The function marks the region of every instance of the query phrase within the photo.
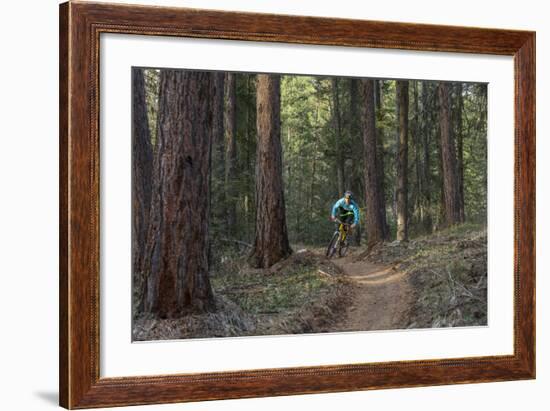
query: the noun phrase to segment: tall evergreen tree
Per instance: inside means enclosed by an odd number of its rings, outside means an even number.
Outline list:
[[[456,138],[457,160],[457,169],[458,199],[459,205],[460,223],[465,221],[464,187],[464,167],[463,120],[463,112],[464,108],[463,95],[463,87],[462,83],[457,83],[455,88],[456,98],[456,113],[454,117],[455,122]]]
[[[224,181],[225,169],[224,114],[224,82],[225,76],[224,72],[216,72],[214,75],[214,86],[212,110],[212,141],[210,149],[210,162],[209,185],[210,193],[209,198],[210,220],[211,224],[210,237],[208,252],[209,263],[212,263],[213,253],[212,248],[219,239],[222,232],[222,227],[225,228],[225,210],[215,207],[214,204],[225,204],[225,188]]]
[[[144,257],[146,253],[146,247],[151,201],[152,181],[153,154],[147,109],[144,75],[144,69],[134,68],[132,72],[133,76],[133,81],[132,85],[133,93],[132,149],[132,269],[134,284],[145,285],[144,277],[147,269],[144,263]],[[142,289],[139,293],[142,299],[146,290]]]
[[[236,189],[237,159],[237,109],[236,105],[237,97],[237,75],[234,73],[226,73],[225,84],[225,98],[226,102],[224,118],[225,134],[225,186],[226,208],[226,216],[227,230],[229,235],[234,235],[236,230],[237,220],[237,194]]]
[[[382,215],[383,199],[380,187],[380,177],[378,168],[377,151],[377,141],[375,121],[375,103],[374,80],[362,80],[363,92],[362,94],[363,102],[362,106],[363,140],[365,188],[366,228],[369,246],[382,242],[385,238],[385,215]]]
[[[148,249],[150,255],[145,310],[162,318],[174,318],[189,312],[202,312],[214,309],[213,295],[209,279],[208,249],[209,229],[209,190],[210,156],[212,133],[212,104],[214,93],[213,73],[193,71],[162,70],[160,80],[160,95],[158,119],[158,145],[154,166],[154,188],[152,199],[150,229]]]
[[[225,168],[224,113],[225,113],[224,94],[225,72],[218,72],[214,74],[214,94],[212,114],[213,120],[212,152],[211,181],[214,180],[217,182],[223,181],[225,174]],[[221,184],[216,184],[215,188],[211,183],[212,194],[211,199],[219,203],[224,203],[224,190]]]
[[[258,268],[267,268],[290,255],[292,251],[288,241],[282,171],[282,152],[280,126],[280,77],[276,75],[268,75],[262,74],[257,76],[257,130],[258,138],[256,160],[256,224],[255,239],[250,259],[251,265]]]
[[[397,240],[402,241],[408,240],[408,126],[409,118],[408,114],[409,108],[409,85],[408,81],[397,81],[396,88],[399,125],[397,153],[396,207],[397,221],[397,232],[396,236]]]
[[[460,211],[460,206],[458,186],[458,175],[456,154],[455,143],[452,130],[450,105],[449,84],[441,81],[438,86],[440,135],[441,143],[441,160],[442,180],[445,216],[445,225],[453,225],[461,222]]]
[[[361,96],[362,82],[358,79],[351,79],[349,82],[349,115],[348,122],[350,141],[351,147],[363,147],[362,119],[361,110],[362,105]],[[363,187],[365,183],[363,160],[363,150],[351,150],[352,166],[352,175],[351,188],[357,198],[365,198],[365,192]],[[356,227],[353,239],[356,246],[361,246],[362,228],[360,224]]]
[[[332,77],[332,112],[335,134],[335,144],[336,156],[335,154],[337,180],[338,192],[339,196],[343,196],[345,189],[345,167],[344,145],[342,139],[342,130],[340,114],[340,104],[339,89],[338,85],[339,83],[337,77]]]
[[[422,82],[420,99],[421,103],[420,125],[419,132],[420,132],[419,141],[421,145],[421,170],[420,174],[421,200],[420,217],[422,225],[425,231],[431,231],[432,227],[432,218],[430,210],[431,200],[431,174],[430,170],[431,164],[430,147],[432,132],[433,111],[435,110],[435,100],[430,90],[432,89],[428,82]]]
[[[382,90],[383,80],[374,80],[375,95],[376,119],[375,126],[376,124],[377,144],[377,164],[378,176],[380,191],[380,212],[384,226],[384,239],[388,240],[390,236],[390,232],[387,219],[386,202],[386,190],[385,167],[385,162],[384,135],[383,127],[379,126],[383,117],[382,108],[383,92]]]

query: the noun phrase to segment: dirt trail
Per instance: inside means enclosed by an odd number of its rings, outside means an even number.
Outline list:
[[[343,258],[333,258],[333,262],[342,269],[352,285],[351,301],[347,311],[347,317],[343,321],[336,325],[338,331],[355,331],[401,329],[406,328],[408,324],[408,314],[414,298],[413,290],[405,273],[396,270],[392,267],[363,261],[354,261],[355,255],[351,254]]]

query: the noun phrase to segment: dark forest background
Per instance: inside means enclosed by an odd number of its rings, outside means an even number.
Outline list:
[[[487,85],[472,83],[236,73],[133,68],[133,264],[136,312],[145,312],[168,318],[215,309],[209,275],[237,250],[247,253],[250,266],[266,269],[289,255],[298,246],[326,246],[334,227],[329,218],[331,206],[347,190],[353,191],[361,212],[361,224],[354,237],[355,244],[371,247],[380,242],[403,241],[467,222],[485,225],[487,209]]]

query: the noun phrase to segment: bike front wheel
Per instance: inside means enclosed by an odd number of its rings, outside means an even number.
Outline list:
[[[333,235],[329,244],[326,251],[326,255],[329,259],[330,258],[334,255],[336,251],[336,247],[338,242],[339,237],[339,233],[337,232],[336,231]]]
[[[348,242],[346,241],[345,241],[341,243],[339,249],[339,255],[340,257],[344,257],[347,253],[349,246]]]

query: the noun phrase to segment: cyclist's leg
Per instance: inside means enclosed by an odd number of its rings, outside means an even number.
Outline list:
[[[343,223],[351,225],[352,224],[354,220],[354,216],[352,215],[346,215],[342,220]],[[348,226],[346,226],[347,235],[346,236],[346,244],[348,241],[348,237],[352,232],[351,228]]]
[[[337,219],[339,220],[335,222],[335,231],[339,233],[338,239],[337,246],[340,246],[340,243],[345,234],[343,231],[345,230],[345,226],[342,226],[342,224],[340,224],[344,222],[345,215],[343,215],[343,209],[339,209],[337,215]]]
[[[334,225],[334,229],[339,233],[340,233],[340,222],[336,221]],[[340,217],[337,218],[341,221]],[[343,230],[343,227],[342,228]]]

